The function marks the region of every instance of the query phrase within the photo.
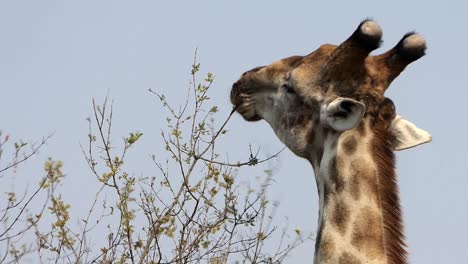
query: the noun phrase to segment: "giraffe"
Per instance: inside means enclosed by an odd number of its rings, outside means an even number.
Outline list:
[[[339,45],[325,44],[306,56],[294,56],[282,59],[266,66],[257,67],[244,73],[232,87],[230,99],[237,112],[247,121],[265,120],[272,128],[279,139],[297,156],[307,159],[313,167],[319,196],[319,215],[315,248],[314,263],[346,263],[350,264],[369,263],[407,263],[407,252],[405,243],[395,167],[394,151],[411,148],[432,141],[430,134],[396,114],[394,103],[384,95],[391,82],[412,62],[425,55],[426,43],[422,35],[412,32],[408,33],[391,49],[381,55],[371,56],[371,52],[381,46],[382,30],[376,22],[368,19],[361,22],[352,35]]]

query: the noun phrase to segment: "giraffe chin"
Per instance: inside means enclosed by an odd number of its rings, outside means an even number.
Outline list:
[[[260,116],[256,115],[246,118],[243,118],[246,120],[251,122],[260,121],[262,118]]]
[[[253,107],[249,104],[250,105],[240,104],[236,109],[237,112],[247,121],[253,122],[254,121],[258,121],[262,119],[261,116],[258,115]]]

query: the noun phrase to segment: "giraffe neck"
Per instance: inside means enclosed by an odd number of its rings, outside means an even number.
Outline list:
[[[353,264],[366,263],[382,263],[401,264],[406,263],[406,253],[403,240],[401,218],[394,166],[394,158],[389,139],[386,129],[375,127],[370,131],[368,120],[364,120],[358,128],[343,133],[339,135],[328,135],[325,140],[322,158],[319,165],[314,165],[319,193],[320,209],[315,255],[315,263],[349,263]]]

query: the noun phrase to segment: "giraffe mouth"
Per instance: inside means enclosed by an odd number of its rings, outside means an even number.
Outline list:
[[[249,99],[246,99],[246,101],[236,107],[236,110],[245,120],[250,121],[257,121],[263,119],[256,113],[255,108],[255,102]]]
[[[262,118],[256,113],[255,106],[255,102],[253,98],[253,94],[252,91],[248,91],[251,89],[246,89],[245,83],[241,80],[234,83],[231,91],[231,97],[230,95],[231,102],[234,106],[237,112],[242,115],[245,120],[250,121],[257,121]]]

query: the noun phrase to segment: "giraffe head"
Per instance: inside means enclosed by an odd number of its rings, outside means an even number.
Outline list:
[[[430,135],[397,115],[392,101],[385,97],[384,93],[391,83],[404,69],[407,65],[423,56],[426,48],[425,41],[421,35],[414,33],[407,33],[395,47],[378,56],[369,56],[370,52],[378,48],[381,42],[382,32],[378,24],[371,20],[364,20],[349,38],[338,46],[326,44],[306,56],[295,56],[282,59],[266,66],[257,67],[244,73],[240,79],[233,85],[230,98],[237,111],[248,121],[264,120],[269,123],[279,138],[297,155],[319,163],[322,155],[324,138],[331,134],[338,135],[348,130],[359,129],[363,119],[368,119],[371,124],[385,127],[394,135],[392,144],[394,150],[409,148],[432,140]]]

